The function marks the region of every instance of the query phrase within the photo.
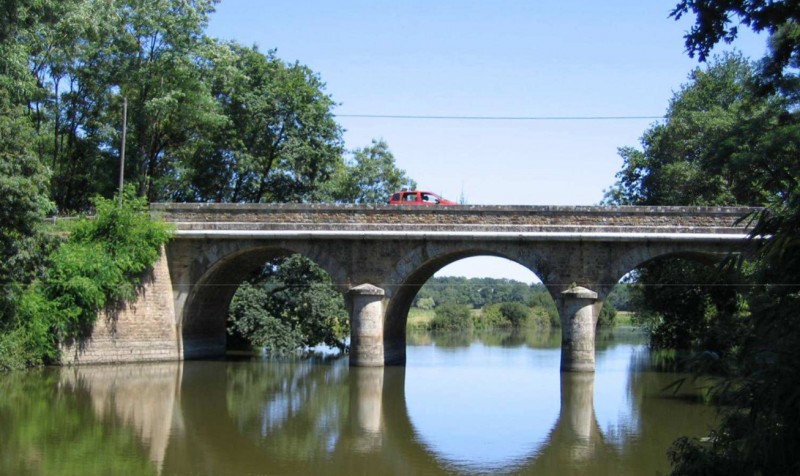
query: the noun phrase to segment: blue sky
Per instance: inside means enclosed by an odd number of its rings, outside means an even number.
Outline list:
[[[685,54],[683,36],[692,18],[677,22],[667,16],[677,1],[649,0],[569,1],[547,0],[394,0],[326,1],[286,0],[223,0],[210,18],[209,35],[276,51],[284,61],[305,63],[327,83],[326,90],[338,104],[336,114],[522,117],[663,116],[670,99],[698,62]],[[338,117],[348,149],[367,146],[374,137],[385,139],[399,164],[423,188],[457,200],[462,192],[470,204],[581,205],[598,204],[622,164],[617,147],[638,145],[638,138],[655,119],[595,120],[453,120]],[[456,262],[445,274],[502,276],[529,281],[527,271],[485,260]],[[765,40],[744,31],[735,46],[753,59],[762,56]]]

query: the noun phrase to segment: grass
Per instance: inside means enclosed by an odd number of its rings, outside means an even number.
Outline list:
[[[626,311],[617,311],[616,316],[614,322],[614,327],[621,326],[633,326],[635,325],[633,321],[634,313]]]
[[[408,311],[407,329],[428,329],[432,320],[433,320],[435,314],[435,310],[426,310],[414,307],[413,307]]]
[[[65,238],[74,231],[74,229],[80,224],[80,217],[69,216],[71,217],[50,217],[44,220],[43,221],[43,227],[46,233]]]

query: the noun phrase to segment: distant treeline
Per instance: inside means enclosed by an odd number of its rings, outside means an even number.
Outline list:
[[[530,308],[534,313],[549,316],[550,323],[555,326],[559,325],[558,312],[555,303],[544,284],[540,283],[529,284],[504,278],[433,277],[421,288],[415,299],[413,306],[420,309],[438,311],[444,306],[459,305],[486,312],[490,315],[501,306],[511,304],[520,304]],[[639,288],[633,284],[619,283],[606,299],[599,318],[601,326],[613,325],[617,311],[634,312],[641,301]]]
[[[530,306],[537,304],[544,306],[554,305],[547,290],[543,284],[530,284],[503,278],[433,277],[421,288],[414,302],[414,306],[424,309],[431,309],[443,303],[451,303],[464,304],[476,309],[489,305],[507,302],[514,302],[523,303]]]
[[[513,302],[522,303],[531,307],[555,308],[555,304],[546,287],[541,283],[527,284],[519,281],[503,278],[432,277],[419,291],[414,302],[414,306],[423,309],[432,309],[441,304],[452,303],[469,305],[474,309],[479,309],[489,305]],[[636,286],[620,282],[606,300],[606,304],[611,306],[616,310],[631,312],[635,310],[636,302]]]

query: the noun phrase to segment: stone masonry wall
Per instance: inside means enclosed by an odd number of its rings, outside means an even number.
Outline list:
[[[560,231],[648,232],[715,233],[742,233],[746,228],[746,223],[739,220],[758,209],[745,207],[637,207],[582,206],[423,206],[289,204],[277,205],[259,204],[151,204],[151,212],[174,224],[180,230],[266,230],[389,231],[511,231],[518,232],[541,231],[555,232]]]
[[[101,312],[94,327],[91,337],[83,343],[62,346],[62,364],[73,364],[180,360],[179,343],[176,326],[173,293],[166,256],[162,248],[161,258],[145,276],[136,301],[125,305],[119,310]]]

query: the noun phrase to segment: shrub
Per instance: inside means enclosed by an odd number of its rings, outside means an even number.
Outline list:
[[[519,327],[525,325],[531,315],[531,310],[526,306],[517,302],[508,302],[500,304],[500,312],[503,316],[510,324],[513,327]]]
[[[135,298],[144,271],[158,259],[161,246],[168,241],[170,234],[167,225],[151,219],[145,198],[134,197],[133,188],[128,188],[122,203],[97,197],[94,201],[97,212],[95,219],[81,219],[68,239],[52,253],[45,277],[29,285],[21,295],[14,320],[6,324],[0,335],[0,368],[17,368],[50,362],[58,359],[58,343],[82,338],[92,327],[100,310],[114,303]]]
[[[432,330],[456,330],[461,331],[471,329],[473,325],[469,306],[463,304],[453,303],[446,303],[437,307],[435,311],[435,315],[431,323]]]

